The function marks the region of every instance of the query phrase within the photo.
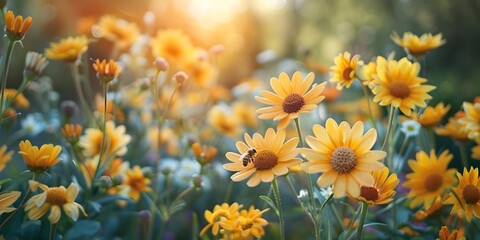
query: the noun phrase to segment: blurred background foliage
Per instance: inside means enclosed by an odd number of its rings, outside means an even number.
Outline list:
[[[112,14],[124,19],[136,22],[143,30],[147,27],[144,23],[144,12],[151,11],[155,16],[153,27],[147,31],[153,34],[159,29],[172,28],[180,28],[192,37],[195,44],[207,49],[216,44],[224,44],[226,51],[218,61],[223,71],[219,81],[226,86],[232,86],[242,79],[250,77],[259,64],[255,59],[258,53],[268,50],[274,53],[275,59],[294,58],[300,59],[308,53],[310,59],[322,64],[329,65],[333,64],[333,57],[343,51],[360,54],[366,62],[378,55],[386,56],[395,50],[397,58],[405,56],[404,52],[389,39],[393,32],[403,33],[409,31],[419,35],[426,32],[443,33],[447,43],[439,49],[428,54],[422,66],[422,72],[438,89],[433,92],[433,103],[443,101],[451,103],[453,113],[460,108],[462,101],[472,101],[480,86],[480,72],[478,56],[480,52],[480,30],[478,26],[480,19],[480,0],[472,0],[459,2],[446,0],[434,1],[394,0],[381,1],[367,0],[363,1],[341,0],[336,1],[326,0],[234,0],[143,0],[139,1],[121,0],[90,0],[74,1],[54,0],[8,1],[9,8],[25,15],[31,15],[34,19],[34,26],[24,42],[26,46],[22,53],[14,56],[12,66],[20,66],[10,72],[10,78],[17,80],[8,82],[13,87],[17,86],[21,78],[22,64],[14,64],[23,61],[27,48],[41,52],[52,42],[66,36],[84,34],[91,35],[91,26],[103,14]],[[61,92],[69,93],[71,89],[68,71],[61,71],[66,63],[54,62],[47,69],[46,75],[53,76],[54,88]],[[89,57],[104,57],[109,53],[111,45],[99,39],[89,49]],[[62,98],[68,98],[72,94],[62,94]]]

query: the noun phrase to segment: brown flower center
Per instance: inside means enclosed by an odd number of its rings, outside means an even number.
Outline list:
[[[346,80],[350,80],[354,78],[350,77],[350,75],[353,70],[351,67],[346,67],[348,68],[344,69],[342,74],[344,79]]]
[[[374,187],[361,186],[360,192],[360,196],[364,198],[368,201],[376,201],[379,197],[380,195],[378,189]]]
[[[411,91],[408,85],[402,82],[393,82],[389,84],[388,88],[390,92],[394,97],[403,99],[409,97],[411,93]]]
[[[424,183],[425,188],[430,192],[433,192],[439,189],[443,182],[443,181],[442,177],[436,174],[434,174],[427,177]]]
[[[471,184],[468,185],[464,187],[462,194],[467,204],[476,204],[480,199],[480,192],[478,189],[478,188]]]
[[[296,93],[292,93],[285,97],[284,101],[282,105],[283,109],[283,111],[290,114],[291,113],[295,113],[299,111],[305,104],[305,101],[303,97]]]
[[[355,168],[356,164],[356,158],[355,154],[353,150],[347,147],[339,147],[333,151],[331,158],[331,163],[334,170],[340,173],[348,173],[352,171]]]
[[[53,205],[62,206],[66,201],[67,196],[66,189],[62,188],[58,188],[54,187],[55,188],[51,188],[47,191],[47,195],[46,202],[51,204]]]
[[[255,166],[257,170],[268,170],[272,168],[277,165],[278,160],[278,156],[276,154],[269,150],[264,150],[256,154],[254,162],[254,166]]]

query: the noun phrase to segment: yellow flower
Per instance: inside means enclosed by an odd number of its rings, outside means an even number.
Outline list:
[[[61,211],[60,207],[62,207],[66,215],[74,221],[77,221],[79,214],[79,209],[81,210],[84,216],[88,216],[81,205],[75,202],[75,200],[79,192],[79,188],[72,182],[67,189],[63,186],[57,187],[48,187],[48,186],[32,180],[29,180],[29,186],[32,192],[33,192],[40,188],[43,192],[34,196],[28,200],[25,206],[25,211],[28,211],[27,215],[30,220],[39,220],[50,208],[50,213],[47,219],[53,224],[57,223],[60,219],[61,215]]]
[[[240,154],[232,152],[228,152],[225,157],[233,163],[228,163],[223,165],[226,170],[237,172],[230,177],[233,181],[238,182],[250,177],[247,183],[248,187],[255,187],[261,182],[271,182],[275,176],[280,176],[288,173],[288,168],[297,165],[303,161],[296,157],[300,151],[296,148],[299,141],[297,137],[292,138],[285,142],[286,134],[285,130],[278,130],[276,133],[272,128],[268,128],[263,138],[259,133],[255,133],[252,138],[246,133],[244,137],[246,142],[237,141],[236,146]],[[245,161],[244,155],[250,155],[250,160]],[[255,149],[255,153],[252,155],[252,149]]]
[[[377,74],[377,63],[374,61],[372,61],[367,64],[362,66],[360,70],[357,74],[363,85],[370,87],[370,88],[373,87],[373,83],[375,79],[374,76],[375,75]]]
[[[425,100],[433,98],[429,94],[426,94],[436,88],[434,86],[426,85],[422,85],[428,80],[417,76],[421,66],[417,63],[411,63],[407,58],[403,58],[399,61],[392,60],[388,61],[382,57],[377,57],[377,74],[373,83],[375,85],[372,90],[375,95],[374,102],[378,102],[382,106],[392,105],[394,107],[399,108],[405,115],[410,116],[411,114],[411,110],[415,109],[415,106],[426,107]]]
[[[217,150],[214,146],[210,146],[204,145],[203,146],[198,143],[194,143],[193,145],[192,143],[192,151],[195,157],[200,164],[204,165],[212,161],[216,154],[217,154]]]
[[[466,240],[466,238],[464,235],[464,230],[462,227],[460,230],[456,229],[451,232],[450,232],[446,226],[442,226],[441,230],[439,232],[439,238],[436,239],[439,240]]]
[[[250,206],[249,210],[243,209],[240,211],[240,215],[235,219],[227,219],[220,222],[220,226],[225,230],[224,233],[226,239],[248,239],[253,237],[257,239],[265,235],[265,230],[262,228],[267,225],[268,221],[261,217],[263,213],[269,210],[268,208],[262,211],[261,211],[253,206]]]
[[[139,200],[142,192],[150,192],[152,189],[147,185],[149,185],[151,181],[150,179],[145,177],[143,172],[141,168],[138,166],[134,166],[133,169],[127,170],[126,175],[125,182],[124,180],[123,184],[126,188],[126,190],[128,193],[128,197],[129,197],[134,200],[137,201]]]
[[[201,88],[210,88],[214,83],[216,79],[217,74],[216,70],[211,63],[205,60],[196,60],[194,61],[189,62],[191,63],[186,64],[186,71],[189,77],[189,81],[193,82],[195,85]]]
[[[467,130],[465,125],[462,120],[465,116],[466,115],[462,112],[457,112],[454,117],[450,117],[448,122],[445,126],[436,128],[435,129],[436,134],[442,136],[449,136],[459,141],[467,141],[468,139],[468,130]]]
[[[427,128],[436,126],[437,124],[441,122],[442,118],[447,114],[450,109],[450,105],[444,106],[444,104],[443,103],[439,103],[434,108],[430,106],[427,107],[421,115],[417,116],[415,112],[412,117],[424,127]]]
[[[452,188],[452,192],[450,192],[447,198],[444,202],[444,204],[453,205],[451,212],[452,215],[457,214],[461,216],[465,215],[468,222],[472,220],[473,214],[476,218],[480,218],[480,183],[479,172],[478,168],[471,167],[468,172],[466,168],[463,169],[463,175],[459,172],[456,173],[459,182],[457,186]]]
[[[8,213],[14,211],[16,208],[10,206],[20,197],[21,193],[22,192],[16,191],[11,191],[11,192],[0,194],[0,215],[2,215],[4,213]]]
[[[6,145],[2,145],[0,148],[0,172],[5,168],[7,163],[11,160],[13,152],[14,151],[8,151],[7,153],[7,147]]]
[[[140,31],[136,24],[127,21],[116,17],[111,15],[106,15],[101,17],[99,21],[98,27],[98,33],[101,37],[106,39],[118,45],[116,46],[121,50],[125,50],[133,44],[138,38],[140,34]]]
[[[101,62],[98,58],[92,65],[97,74],[97,77],[105,84],[112,81],[113,80],[118,77],[122,69],[120,66],[118,66],[116,62],[111,59],[110,59],[108,63],[104,58]]]
[[[177,67],[186,63],[186,61],[190,59],[194,53],[194,48],[189,37],[179,30],[170,29],[164,30],[158,32],[151,42],[152,50],[154,57],[163,57],[170,63]]]
[[[84,36],[80,36],[76,37],[69,37],[65,39],[60,40],[60,42],[50,44],[50,47],[45,50],[45,56],[50,59],[55,60],[62,60],[68,62],[73,62],[77,60],[88,48],[88,43],[89,43],[88,39]]]
[[[429,208],[424,210],[422,209],[420,209],[412,216],[413,220],[417,221],[418,222],[424,221],[426,218],[434,215],[443,210],[443,200],[440,198],[436,198],[435,202]]]
[[[22,40],[25,34],[30,28],[32,24],[32,18],[28,17],[24,20],[22,16],[19,15],[15,17],[14,13],[11,11],[7,11],[4,21],[5,25],[6,35],[13,41]]]
[[[239,119],[242,124],[250,128],[256,128],[258,127],[258,123],[257,118],[255,113],[256,107],[255,105],[250,103],[238,101],[235,101],[232,106],[233,114],[234,114],[236,119]]]
[[[469,132],[468,135],[470,139],[474,140],[480,137],[480,102],[471,103],[469,102],[464,102],[463,104],[463,108],[465,112],[466,116],[465,117],[461,122],[465,124],[466,128]]]
[[[416,57],[419,57],[423,55],[427,52],[431,50],[439,47],[445,43],[445,39],[442,39],[442,34],[440,33],[434,36],[430,33],[426,33],[419,37],[413,33],[409,32],[405,32],[402,39],[395,31],[391,37],[394,42],[398,45],[404,48],[406,52]]]
[[[62,136],[69,142],[74,143],[78,142],[79,139],[81,135],[83,129],[81,125],[77,124],[65,124],[63,128],[60,129]]]
[[[127,129],[122,125],[115,127],[115,123],[111,121],[106,121],[106,134],[104,148],[105,146],[104,153],[106,157],[103,159],[107,159],[113,155],[120,156],[124,156],[127,152],[127,146],[131,139],[129,135],[125,133]],[[103,131],[97,128],[89,128],[85,130],[85,135],[80,138],[79,144],[84,150],[84,154],[88,157],[92,157],[100,154],[101,143],[103,136]]]
[[[282,72],[279,76],[279,78],[271,78],[270,84],[275,93],[267,91],[262,91],[261,96],[256,96],[256,101],[273,106],[258,109],[257,112],[260,119],[273,119],[274,121],[281,120],[276,128],[281,129],[286,128],[292,119],[298,118],[301,113],[306,113],[316,108],[318,103],[320,103],[325,97],[321,95],[325,87],[326,82],[319,84],[314,84],[311,89],[307,92],[314,80],[314,76],[313,72],[309,73],[303,81],[301,72],[294,72],[291,81],[287,74]]]
[[[13,103],[15,106],[16,107],[25,109],[29,107],[30,106],[30,102],[28,100],[23,94],[24,93],[19,92],[15,89],[12,89],[6,88],[4,92],[4,98],[11,100],[11,98],[13,98],[15,96]],[[17,95],[17,96],[14,95],[18,94]]]
[[[214,207],[213,212],[209,210],[206,210],[204,214],[205,219],[208,223],[201,231],[199,235],[201,236],[210,228],[212,228],[212,234],[217,235],[220,229],[220,222],[224,221],[228,219],[237,219],[240,214],[238,210],[244,206],[237,204],[239,203],[234,203],[230,205],[228,203],[224,203],[221,205],[217,205]]]
[[[306,149],[303,153],[308,162],[302,164],[303,170],[308,173],[323,173],[317,180],[317,184],[323,188],[333,185],[334,196],[338,198],[347,194],[355,198],[360,196],[360,192],[361,186],[374,186],[375,180],[371,173],[372,171],[381,169],[385,166],[378,160],[385,158],[386,152],[371,149],[375,143],[377,136],[376,129],[370,129],[367,133],[363,134],[364,126],[362,122],[356,122],[352,128],[347,122],[342,122],[339,126],[332,118],[327,119],[325,128],[317,124],[313,126],[313,132],[315,136],[307,136],[306,141],[311,149]]]
[[[19,154],[23,157],[25,164],[30,171],[35,172],[43,172],[50,167],[58,163],[60,160],[58,157],[63,147],[57,145],[55,146],[52,144],[43,144],[39,149],[37,146],[33,146],[29,140],[19,142]]]
[[[354,81],[357,77],[357,71],[360,65],[363,65],[363,61],[359,60],[360,56],[355,54],[352,58],[350,53],[344,51],[343,55],[341,52],[336,58],[335,56],[334,61],[335,65],[331,67],[331,75],[330,82],[337,83],[337,89],[341,89],[344,87],[349,88]]]
[[[405,187],[411,189],[406,198],[413,198],[410,204],[410,208],[414,208],[422,203],[424,204],[425,209],[429,209],[436,199],[442,197],[444,192],[452,187],[452,186],[456,181],[454,177],[455,169],[447,169],[449,164],[453,157],[447,150],[443,152],[437,157],[434,150],[431,150],[430,155],[422,151],[416,153],[416,160],[409,160],[408,163],[413,172],[406,175],[407,181],[402,185]]]
[[[125,121],[125,114],[122,110],[120,106],[112,100],[111,99],[107,99],[107,103],[106,107],[107,113],[107,121],[110,120],[114,120],[117,122],[121,123]],[[95,107],[97,111],[94,113],[99,114],[101,114],[99,118],[103,118],[103,114],[105,110],[104,102],[104,98],[99,95],[95,95]],[[131,99],[127,100],[130,104],[134,105],[135,100],[129,101]],[[141,97],[139,93],[136,97]],[[125,96],[126,99],[129,96]],[[127,95],[129,94],[124,94]]]
[[[377,204],[379,205],[386,204],[392,201],[395,194],[395,190],[397,185],[398,185],[399,181],[396,174],[394,173],[389,176],[389,169],[385,167],[383,169],[374,171],[372,172],[375,182],[372,186],[361,186],[359,200],[367,203],[370,205]]]
[[[221,133],[229,136],[234,138],[238,134],[240,125],[238,120],[230,108],[222,105],[216,105],[211,108],[208,113],[208,121],[211,126],[216,130]]]

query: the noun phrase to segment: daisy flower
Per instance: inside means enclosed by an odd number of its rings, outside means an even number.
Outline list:
[[[457,186],[453,188],[444,203],[445,204],[453,205],[451,212],[451,214],[458,214],[461,216],[465,215],[468,222],[472,221],[472,216],[475,216],[476,218],[480,218],[480,183],[479,172],[478,168],[471,167],[469,171],[464,167],[463,174],[456,172],[459,182]]]
[[[256,96],[256,101],[273,106],[258,109],[257,112],[260,119],[273,119],[274,121],[281,120],[276,128],[281,129],[286,128],[292,119],[298,118],[301,113],[306,113],[316,108],[318,103],[320,103],[325,97],[321,95],[325,87],[326,83],[312,85],[314,80],[314,75],[311,71],[302,81],[302,76],[301,72],[295,72],[293,75],[291,81],[286,73],[281,73],[278,78],[271,78],[270,84],[274,92],[262,91],[261,96]],[[307,90],[312,86],[312,87],[307,93]]]
[[[350,53],[344,51],[343,55],[341,52],[336,58],[335,56],[334,61],[335,65],[331,67],[331,75],[330,82],[337,83],[337,89],[341,89],[344,87],[349,88],[354,81],[357,77],[359,66],[363,65],[363,61],[359,60],[360,56],[355,54],[352,58]]]
[[[431,33],[426,33],[420,36],[420,37],[410,32],[403,33],[403,37],[400,37],[395,31],[391,37],[394,42],[398,45],[404,48],[406,52],[416,57],[419,57],[423,55],[427,52],[431,50],[439,47],[445,43],[445,39],[442,39],[442,34],[440,33],[436,35],[432,35]]]

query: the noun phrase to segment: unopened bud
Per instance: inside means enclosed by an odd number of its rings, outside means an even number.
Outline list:
[[[202,176],[198,174],[194,174],[192,179],[193,185],[196,188],[202,188]]]
[[[163,58],[161,57],[157,57],[153,63],[153,66],[159,71],[167,71],[169,67],[169,63]]]
[[[113,184],[112,179],[108,176],[101,176],[99,179],[100,188],[101,187],[107,189],[113,186]]]
[[[70,118],[71,117],[77,113],[79,109],[78,105],[75,102],[68,100],[61,103],[61,107],[62,111],[66,117]]]
[[[184,84],[188,79],[188,75],[184,72],[182,71],[180,71],[176,73],[173,77],[174,80],[176,81],[177,85],[181,85],[180,86]]]

